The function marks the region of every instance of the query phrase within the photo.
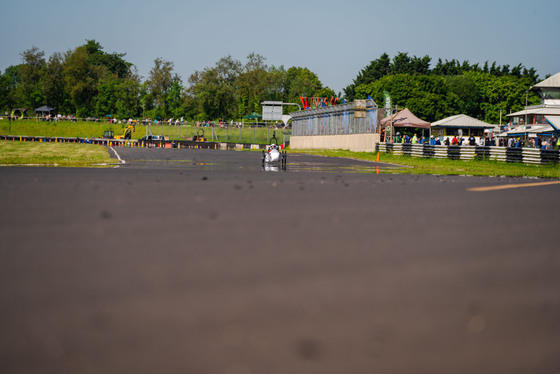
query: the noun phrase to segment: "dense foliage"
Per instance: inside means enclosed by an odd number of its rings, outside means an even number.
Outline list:
[[[497,66],[495,62],[491,65],[487,62],[481,67],[477,64],[472,65],[467,61],[461,63],[457,60],[445,61],[439,59],[434,68],[430,69],[431,58],[427,56],[422,58],[410,57],[405,53],[400,53],[391,60],[386,53],[373,61],[360,72],[351,84],[344,89],[347,100],[371,96],[379,105],[383,106],[385,92],[390,93],[392,104],[402,108],[407,107],[419,117],[431,122],[456,114],[465,114],[492,123],[499,123],[501,114],[504,118],[506,114],[524,109],[525,104],[539,104],[539,98],[533,93],[527,94],[527,90],[539,81],[534,69],[527,69],[520,65],[511,68],[507,65]]]
[[[58,113],[80,117],[103,117],[110,115],[119,118],[177,118],[182,117],[195,120],[236,120],[252,112],[261,112],[261,101],[269,100],[299,103],[299,96],[334,97],[334,90],[323,86],[317,75],[304,67],[267,66],[263,56],[251,53],[245,63],[227,56],[220,59],[214,66],[192,73],[185,84],[175,71],[174,63],[156,58],[147,78],[143,80],[132,63],[125,60],[125,54],[105,52],[100,44],[89,39],[85,44],[64,53],[55,53],[47,59],[42,51],[35,47],[22,52],[22,64],[8,67],[0,76],[0,108],[2,112],[25,107],[29,116],[39,106],[46,105],[57,108]],[[538,103],[538,97],[526,91],[539,80],[535,70],[518,65],[514,67],[486,63],[482,66],[454,60],[444,62],[440,59],[432,69],[430,57],[411,57],[406,53],[400,53],[392,59],[385,53],[360,71],[352,83],[344,89],[344,98],[349,101],[359,98],[373,97],[379,106],[383,106],[384,92],[389,92],[393,104],[401,108],[407,107],[422,119],[433,121],[452,115],[462,113],[496,124],[502,115],[522,109],[526,101],[530,104]],[[287,113],[296,107],[285,107]]]
[[[55,52],[47,61],[43,52],[35,46],[21,54],[22,61],[20,65],[8,67],[0,77],[0,110],[4,112],[17,108],[25,108],[28,115],[32,115],[33,110],[43,105],[55,107],[58,113],[84,118],[91,117],[101,118],[109,115],[119,118],[141,117],[154,118],[184,117],[197,120],[238,119],[252,112],[261,112],[261,101],[272,100],[296,103],[300,95],[317,96],[335,96],[330,88],[323,87],[317,76],[306,68],[296,67],[267,67],[264,57],[253,53],[248,56],[245,65],[229,56],[220,59],[215,66],[193,73],[188,80],[189,86],[185,87],[172,62],[157,58],[147,78],[143,81],[132,64],[124,59],[125,54],[105,52],[100,44],[91,39],[85,44],[63,54]]]

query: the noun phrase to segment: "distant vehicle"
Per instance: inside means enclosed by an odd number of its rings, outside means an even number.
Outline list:
[[[161,141],[169,140],[170,139],[166,136],[156,135],[148,135],[141,138],[140,141],[150,142]]]
[[[135,127],[133,125],[129,125],[124,131],[123,135],[119,135],[115,136],[115,139],[124,139],[126,140],[131,139],[131,133],[135,131]]]
[[[286,171],[287,157],[287,152],[280,149],[276,144],[272,143],[269,147],[268,151],[262,150],[262,163],[263,169],[267,170],[271,165],[280,165],[282,170]]]
[[[106,139],[113,139],[114,137],[114,132],[111,130],[106,130],[105,132],[104,130],[103,138]]]
[[[115,136],[113,130],[105,130],[103,136],[104,139],[115,139],[119,140],[120,139],[124,139],[126,140],[131,139],[131,133],[135,131],[135,127],[132,125],[130,125],[124,130],[123,135],[119,135]]]

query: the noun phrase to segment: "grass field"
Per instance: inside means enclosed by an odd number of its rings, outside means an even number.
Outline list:
[[[127,124],[111,124],[103,122],[87,122],[83,121],[73,122],[69,121],[51,122],[46,122],[31,120],[8,121],[5,119],[0,121],[0,134],[5,135],[37,136],[54,137],[101,138],[105,130],[113,130],[115,135],[123,135]],[[269,144],[275,130],[278,143],[283,143],[289,140],[292,130],[277,130],[266,128],[254,128],[246,127],[242,129],[236,128],[204,128],[187,125],[181,126],[157,125],[151,125],[148,130],[155,135],[165,135],[171,140],[182,140],[195,135],[204,135],[208,140],[213,141],[240,143]],[[136,125],[135,131],[132,135],[132,139],[139,139],[147,134],[147,127],[143,125]]]
[[[111,165],[117,163],[117,160],[110,158],[106,147],[89,144],[67,143],[50,143],[28,142],[0,141],[0,165],[16,166],[21,165],[71,167],[97,167]]]
[[[0,141],[0,164],[5,166],[30,165],[69,167],[95,167],[116,164],[116,160],[110,158],[106,147],[96,145],[72,143],[50,143],[28,142]],[[530,165],[492,161],[482,161],[478,160],[466,161],[415,158],[408,156],[397,156],[386,154],[381,154],[381,162],[393,164],[411,166],[410,168],[389,169],[393,173],[452,175],[501,176],[553,178],[560,178],[560,165]],[[375,161],[377,153],[354,152],[339,150],[332,151],[312,150],[290,151],[317,155],[328,157],[342,157],[370,161]]]
[[[381,162],[411,166],[398,171],[402,173],[419,174],[500,176],[555,178],[560,178],[560,165],[531,165],[478,160],[468,161],[430,159],[381,154]],[[0,165],[11,165],[33,164],[67,166],[91,166],[97,164],[116,162],[108,156],[107,149],[103,147],[68,143],[36,143],[0,142]],[[122,134],[126,128],[126,124],[113,124],[89,122],[38,122],[34,120],[22,120],[14,121],[0,120],[0,134],[7,135],[92,138],[102,136],[105,130],[113,130],[115,135]],[[245,143],[268,144],[275,131],[271,129],[261,128],[255,129],[251,128],[239,129],[200,128],[189,126],[153,126],[149,128],[154,135],[166,135],[173,141],[202,134],[209,140]],[[375,161],[376,153],[362,153],[338,150],[334,151],[308,150],[304,153],[333,157],[345,157],[371,161]],[[137,125],[136,130],[132,135],[132,139],[138,139],[147,134],[145,125]],[[291,132],[276,130],[278,144],[288,140]]]
[[[485,160],[476,160],[468,161],[441,159],[418,158],[409,156],[397,156],[389,154],[381,153],[380,158],[381,162],[393,164],[411,166],[410,168],[402,168],[397,171],[393,169],[392,172],[411,174],[461,175],[492,176],[531,177],[548,178],[560,178],[560,165],[530,165],[518,163],[509,163]],[[332,151],[314,150],[308,150],[304,151],[295,151],[304,153],[332,157],[343,157],[368,161],[375,161],[378,153],[354,152],[339,150]]]

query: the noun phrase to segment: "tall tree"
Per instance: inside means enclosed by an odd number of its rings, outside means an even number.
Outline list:
[[[393,59],[390,68],[391,74],[409,74],[413,73],[412,69],[411,60],[407,53],[399,52]]]
[[[272,77],[268,72],[268,67],[265,63],[265,58],[258,54],[252,53],[247,56],[247,61],[238,77],[239,96],[240,96],[243,106],[246,107],[247,112],[259,112],[261,105],[260,103],[264,100],[267,89],[272,84]]]
[[[322,84],[316,74],[312,72],[307,68],[297,67],[292,67],[287,70],[286,77],[286,82],[288,98],[292,102],[298,102],[300,96],[314,96],[317,92],[323,88]]]
[[[99,66],[94,66],[89,63],[89,53],[85,46],[76,47],[73,51],[68,51],[65,55],[64,68],[65,86],[69,96],[72,107],[71,109],[75,112],[78,117],[85,117],[94,115],[95,101],[94,99],[98,92],[98,83],[101,70]]]
[[[20,84],[18,86],[18,97],[20,104],[31,110],[42,104],[43,100],[43,94],[41,84],[41,79],[46,63],[44,56],[44,52],[33,46],[32,48],[25,51],[21,54],[23,63],[19,67]]]
[[[103,47],[97,42],[94,40],[87,40],[87,42],[84,46],[88,52],[89,57],[89,61],[92,65],[99,66],[103,66],[118,78],[123,78],[128,77],[131,73],[132,64],[124,60],[125,53],[120,54],[116,53],[109,54],[103,51]]]
[[[140,78],[135,68],[129,76],[118,80],[116,88],[115,99],[116,103],[115,106],[117,115],[121,118],[133,118],[142,115],[141,108],[141,87]]]
[[[9,66],[5,71],[0,77],[0,109],[4,111],[11,111],[16,105],[17,100],[16,95],[16,90],[18,85],[20,81],[19,72],[19,66]]]
[[[431,59],[430,57],[426,55],[425,57],[419,58],[415,56],[411,58],[412,71],[414,74],[425,75],[429,75],[430,73],[430,65]]]
[[[279,67],[271,66],[268,70],[269,85],[266,88],[265,96],[267,100],[289,102],[286,89],[286,70],[283,65]]]
[[[355,97],[355,87],[362,85],[366,85],[380,79],[386,75],[390,73],[391,60],[387,53],[383,53],[379,58],[370,62],[370,64],[360,71],[357,76],[354,80],[352,84],[344,88],[345,97],[350,100],[353,100]]]
[[[56,52],[51,55],[45,69],[45,74],[43,74],[41,81],[45,100],[45,104],[57,108],[59,113],[67,110],[64,108],[65,94],[64,62],[62,54]]]
[[[174,64],[170,61],[166,61],[160,58],[156,58],[154,61],[154,66],[150,71],[149,76],[146,82],[149,90],[153,96],[160,114],[164,117],[167,117],[169,104],[168,101],[168,94],[172,87],[176,83],[180,83],[180,79],[178,75],[173,72],[174,68]]]
[[[458,113],[465,114],[475,118],[480,116],[480,104],[482,97],[479,87],[471,74],[464,74],[460,75],[445,76],[444,81],[454,96],[454,100],[452,105],[457,114]]]

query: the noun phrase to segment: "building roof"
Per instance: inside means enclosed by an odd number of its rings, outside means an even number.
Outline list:
[[[437,127],[460,128],[494,128],[495,125],[489,124],[469,116],[462,114],[452,116],[432,123],[431,127]]]
[[[544,119],[557,131],[559,131],[560,129],[560,117],[556,117],[548,116]]]
[[[540,82],[531,88],[531,90],[539,88],[560,88],[560,73],[558,73]]]
[[[549,125],[525,126],[518,126],[508,131],[496,135],[500,137],[515,136],[532,136],[536,137],[537,135],[544,134],[551,134],[555,132],[554,127]]]
[[[530,107],[525,110],[520,111],[513,113],[507,114],[507,117],[523,116],[527,114],[528,115],[539,115],[556,116],[560,116],[560,107],[554,106],[556,107],[544,106],[540,106],[538,107]]]

